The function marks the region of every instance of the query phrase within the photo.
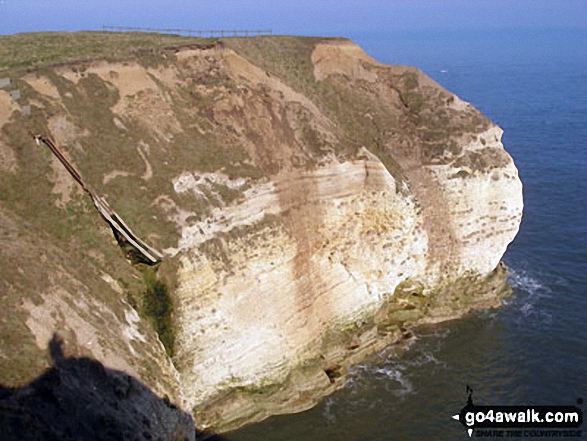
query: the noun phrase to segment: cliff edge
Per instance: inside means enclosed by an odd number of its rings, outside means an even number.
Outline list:
[[[0,67],[8,82],[0,90],[0,218],[3,266],[1,306],[12,313],[0,323],[1,382],[18,387],[47,369],[46,344],[57,331],[72,355],[91,357],[110,367],[130,374],[191,413],[200,429],[226,431],[274,414],[304,410],[343,384],[348,366],[393,343],[409,337],[410,327],[456,318],[473,309],[497,306],[509,292],[500,259],[518,231],[522,213],[522,187],[515,165],[501,143],[502,130],[472,107],[414,68],[379,64],[349,40],[293,37],[229,38],[215,41],[168,37],[132,43],[126,35],[108,35],[108,43],[126,41],[119,49],[84,58],[30,62],[29,58]],[[127,258],[80,188],[48,150],[35,144],[29,133],[49,135],[93,189],[103,195],[140,237],[164,253],[163,263],[152,268]],[[71,45],[101,38],[99,34],[60,35]],[[19,44],[14,37],[4,37],[4,43]]]

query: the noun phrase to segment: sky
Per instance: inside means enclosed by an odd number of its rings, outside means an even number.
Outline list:
[[[517,28],[587,28],[587,0],[288,0],[109,0],[0,0],[0,34],[12,34],[21,32],[48,31],[100,30],[103,25],[203,29],[272,29],[276,34],[350,36],[360,33],[396,30],[418,30],[437,29],[450,30]]]

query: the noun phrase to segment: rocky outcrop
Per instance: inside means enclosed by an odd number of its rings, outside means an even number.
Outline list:
[[[161,393],[167,393],[195,415],[197,427],[223,431],[275,414],[306,409],[343,384],[347,367],[373,352],[409,336],[409,327],[459,317],[472,309],[495,306],[508,292],[500,259],[517,232],[522,214],[522,187],[512,159],[501,146],[501,130],[474,109],[413,68],[382,65],[347,40],[288,38],[227,39],[213,46],[166,48],[153,60],[97,61],[27,73],[18,80],[33,111],[29,119],[14,109],[2,116],[4,139],[0,139],[7,173],[22,174],[34,166],[48,170],[42,188],[51,204],[42,206],[41,214],[31,214],[17,197],[1,206],[27,220],[61,248],[94,257],[85,264],[111,286],[96,283],[75,302],[67,294],[54,295],[49,310],[35,301],[19,305],[40,348],[56,323],[79,334],[74,313],[64,313],[62,322],[46,311],[80,308],[92,312],[92,289],[109,290],[104,298],[128,297],[112,313],[126,319],[121,329],[109,325],[110,340],[129,349],[118,351],[120,370],[127,364],[134,375]],[[75,187],[65,185],[59,172],[25,141],[24,130],[48,131],[89,181],[138,233],[167,254],[158,274],[167,284],[173,304],[173,341],[171,349],[150,342],[154,336],[141,309],[142,300],[132,292],[133,267],[111,264],[112,241],[104,229],[99,232]],[[52,218],[61,226],[66,212],[82,220],[75,237],[64,245],[63,234],[43,222]],[[103,361],[102,342],[86,350]],[[150,377],[145,365],[156,364],[158,373]],[[79,244],[84,235],[94,240]]]

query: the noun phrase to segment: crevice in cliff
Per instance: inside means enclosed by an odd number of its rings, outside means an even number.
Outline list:
[[[158,274],[159,266],[149,266],[141,264],[136,267],[141,272],[142,278],[145,288],[140,297],[138,308],[141,315],[147,319],[157,334],[164,347],[166,352],[170,359],[173,357],[175,344],[175,329],[173,319],[173,304],[168,285]]]
[[[115,228],[111,227],[114,236],[119,246],[123,252],[125,257],[131,264],[136,266],[141,264],[150,266],[154,263],[148,259],[134,246],[119,233]]]
[[[341,370],[341,366],[339,365],[334,365],[324,369],[325,374],[327,375],[331,384],[333,384],[337,381],[335,380],[339,378],[342,376]]]

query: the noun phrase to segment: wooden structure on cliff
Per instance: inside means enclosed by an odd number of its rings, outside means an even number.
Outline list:
[[[77,171],[59,150],[53,141],[46,137],[39,135],[33,136],[38,146],[41,142],[47,146],[81,187],[91,198],[95,207],[104,220],[110,225],[118,241],[122,241],[129,244],[143,257],[151,264],[155,264],[159,262],[163,259],[163,255],[158,251],[148,245],[132,232],[117,213],[113,210],[103,198],[95,193],[85,184]]]

